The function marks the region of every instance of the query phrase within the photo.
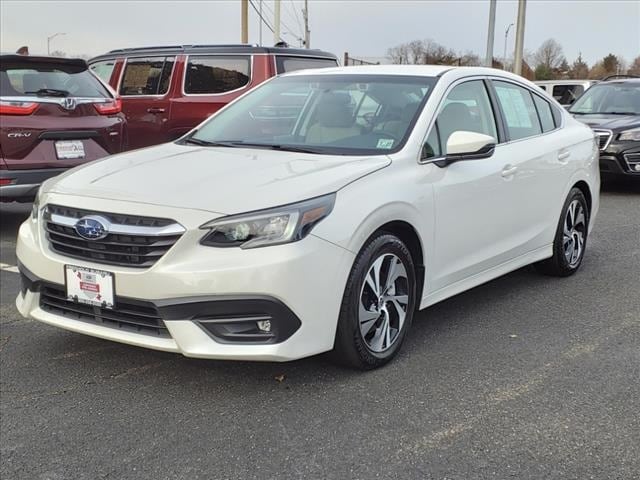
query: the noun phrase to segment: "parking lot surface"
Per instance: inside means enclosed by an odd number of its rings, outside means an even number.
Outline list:
[[[65,331],[19,317],[13,303],[20,281],[15,271],[15,237],[19,223],[29,214],[30,205],[2,205],[1,212],[1,385],[0,477],[6,479],[265,479],[280,478],[341,479],[506,479],[640,479],[640,188],[621,185],[603,191],[601,209],[581,271],[568,279],[544,278],[527,267],[420,312],[399,358],[381,370],[364,373],[337,368],[322,356],[285,364],[206,361],[131,347]]]

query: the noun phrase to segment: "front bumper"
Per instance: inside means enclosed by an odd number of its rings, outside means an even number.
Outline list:
[[[41,184],[46,180],[65,172],[68,168],[54,168],[50,169],[16,170],[0,170],[0,178],[10,180],[11,184],[0,186],[0,199],[3,201],[32,201],[36,194]]]
[[[105,265],[62,256],[50,249],[41,224],[29,219],[20,228],[17,247],[17,255],[25,276],[25,286],[15,302],[21,314],[43,322],[77,332],[133,345],[182,354],[189,357],[220,359],[282,361],[293,360],[330,350],[333,346],[340,306],[346,280],[354,258],[353,253],[312,235],[297,243],[248,250],[210,248],[197,243],[204,233],[198,226],[211,219],[212,213],[83,198],[81,205],[85,208],[105,211],[108,203],[108,211],[141,214],[169,216],[181,222],[187,230],[177,243],[152,267],[144,269]],[[59,313],[43,307],[40,285],[52,285],[64,289],[64,267],[68,264],[114,272],[117,310],[119,298],[149,304],[156,308],[168,335],[148,334]],[[228,328],[232,320],[253,321],[271,318],[273,337],[252,336],[246,329]],[[43,201],[58,204],[70,201],[53,195]]]
[[[637,169],[640,164],[640,148],[635,141],[630,147],[628,142],[611,142],[604,151],[600,152],[600,169],[603,177],[634,178],[640,179],[640,170]]]

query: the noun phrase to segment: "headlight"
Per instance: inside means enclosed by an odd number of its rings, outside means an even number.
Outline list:
[[[327,216],[332,211],[335,200],[335,194],[331,194],[301,202],[271,209],[226,217],[209,222],[199,227],[211,231],[200,241],[204,245],[218,247],[239,247],[245,249],[295,242],[307,236],[314,226]]]
[[[636,128],[628,130],[622,132],[619,137],[620,142],[621,141],[640,141],[640,128]]]

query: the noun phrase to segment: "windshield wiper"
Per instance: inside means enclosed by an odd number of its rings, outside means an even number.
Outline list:
[[[234,142],[214,142],[200,139],[193,137],[188,137],[182,141],[183,143],[196,145],[203,146],[214,146],[233,147],[237,147]]]
[[[38,96],[45,96],[62,97],[66,97],[70,95],[69,91],[57,89],[43,88],[36,91],[28,91],[23,93],[28,94],[34,94]]]
[[[323,153],[316,149],[310,148],[302,146],[292,145],[277,144],[257,143],[238,141],[228,141],[230,142],[225,142],[237,147],[252,147],[268,149],[275,150],[295,152],[302,153]]]

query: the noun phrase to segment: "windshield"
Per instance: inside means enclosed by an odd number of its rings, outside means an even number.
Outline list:
[[[6,97],[21,96],[30,96],[67,97],[65,96],[96,98],[103,98],[111,96],[103,85],[86,68],[81,70],[46,64],[40,65],[32,63],[25,65],[3,65],[0,74],[0,96]]]
[[[216,115],[183,141],[203,145],[219,145],[231,147],[247,147],[302,151],[311,153],[353,155],[391,153],[400,149],[406,140],[436,80],[430,77],[387,75],[299,75],[278,77],[251,92]]]
[[[640,115],[640,83],[603,83],[591,87],[579,98],[569,110],[572,114],[617,114]]]

